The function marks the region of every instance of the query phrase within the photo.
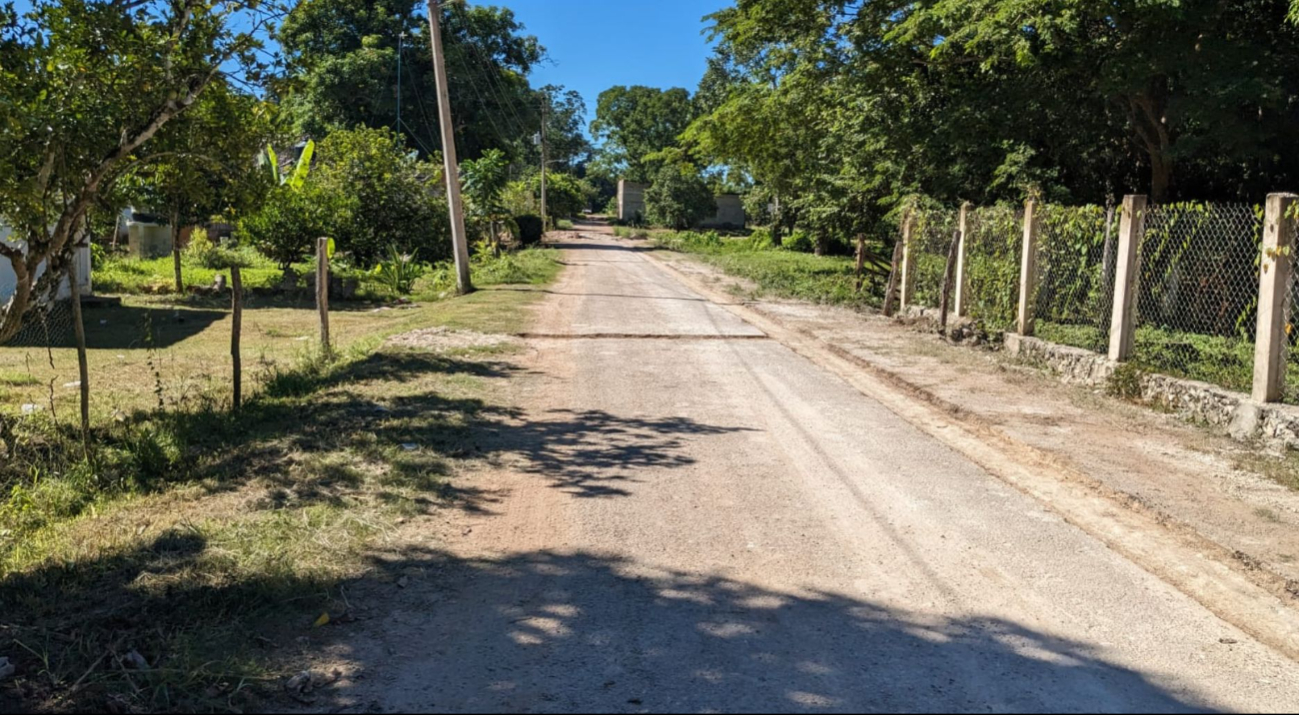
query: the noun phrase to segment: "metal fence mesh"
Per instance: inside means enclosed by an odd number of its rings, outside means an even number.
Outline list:
[[[1055,205],[1042,205],[1037,209],[1039,217],[1037,280],[1033,306],[1036,334],[1048,341],[1099,352],[1105,351],[1108,345],[1111,320],[1118,237],[1117,224],[1118,211],[1095,205],[1074,207]]]
[[[1299,261],[1299,257],[1294,249],[1280,259],[1288,260],[1291,268],[1287,302],[1288,312],[1285,323],[1285,338],[1282,344],[1284,352],[1283,362],[1286,366],[1285,390],[1283,400],[1291,404],[1299,404],[1299,325]],[[1292,224],[1292,235],[1299,235],[1299,216],[1291,215],[1283,218]],[[1299,205],[1294,210],[1299,211]]]
[[[915,258],[913,304],[926,307],[937,307],[941,299],[942,285],[951,244],[958,228],[958,212],[950,209],[923,209],[916,212],[911,237],[911,251]]]
[[[967,215],[965,257],[966,315],[990,333],[1000,333],[1012,328],[1017,316],[1018,288],[1024,209],[1008,205],[971,209]]]
[[[1134,361],[1151,370],[1219,385],[1228,389],[1249,392],[1252,382],[1255,334],[1257,326],[1259,260],[1263,226],[1263,208],[1239,204],[1184,203],[1155,206],[1148,209],[1141,249],[1141,268]]]

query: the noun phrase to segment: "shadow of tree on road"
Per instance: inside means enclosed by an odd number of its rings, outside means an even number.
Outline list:
[[[898,610],[842,593],[786,593],[716,575],[663,570],[591,553],[534,552],[499,560],[462,560],[434,550],[390,555],[377,566],[390,572],[438,574],[403,593],[393,610],[353,632],[332,633],[326,642],[372,677],[340,686],[332,696],[337,705],[354,704],[397,712],[441,711],[736,712],[1004,711],[1009,712],[1107,711],[1162,712],[1203,711],[1183,694],[1172,692],[1133,670],[1109,662],[1091,646],[1038,632],[1022,624],[992,617],[950,620]],[[367,684],[382,678],[379,690]]]

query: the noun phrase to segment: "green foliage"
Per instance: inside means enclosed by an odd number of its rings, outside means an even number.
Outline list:
[[[557,230],[566,231],[570,231],[574,229],[574,224],[571,220],[561,219],[555,222]]]
[[[532,246],[540,243],[543,237],[544,229],[541,218],[538,216],[525,214],[515,216],[514,219],[515,224],[518,229],[518,241],[524,246]]]
[[[315,0],[295,3],[275,34],[293,71],[285,83],[284,112],[297,135],[317,136],[358,127],[385,128],[397,127],[397,76],[399,36],[405,33],[402,68],[403,118],[399,143],[417,147],[426,159],[442,148],[436,130],[436,89],[424,3],[413,0]],[[546,55],[535,37],[528,35],[509,8],[463,3],[442,3],[441,23],[453,115],[457,123],[457,141],[463,159],[477,157],[490,148],[510,148],[510,154],[520,154],[538,125],[541,95],[529,86],[527,75]],[[563,123],[551,129],[562,132]]]
[[[318,239],[329,234],[336,226],[336,217],[346,212],[351,203],[336,192],[326,191],[311,183],[298,190],[285,183],[272,189],[260,209],[239,222],[238,235],[284,269],[299,261],[312,252]]]
[[[161,148],[170,123],[188,109],[199,109],[195,118],[209,117],[198,104],[211,84],[225,75],[241,79],[259,74],[261,67],[253,52],[259,43],[252,34],[239,30],[254,25],[264,10],[244,2],[166,3],[133,3],[128,11],[120,3],[36,0],[21,14],[9,3],[0,14],[0,160],[0,213],[28,247],[27,261],[35,265],[52,258],[61,263],[71,258],[76,236],[93,208],[109,195],[122,177],[150,165],[177,164]],[[0,308],[0,343],[18,332],[30,307],[39,300],[36,284],[35,271]],[[0,244],[0,260],[23,261],[20,252]]]
[[[1120,363],[1108,379],[1106,386],[1107,395],[1133,401],[1140,400],[1143,396],[1143,383],[1146,372],[1141,367],[1133,363]]]
[[[782,248],[789,251],[803,253],[813,253],[815,249],[815,245],[809,234],[805,231],[800,230],[796,230],[785,239],[782,244]]]
[[[653,184],[645,191],[646,217],[653,224],[676,229],[685,229],[696,225],[716,213],[716,203],[712,190],[703,179],[698,169],[692,163],[667,163],[655,174]]]
[[[522,284],[543,284],[553,280],[561,267],[558,250],[543,248],[527,248],[522,250],[502,252],[499,256],[486,252],[476,253],[471,260],[471,273],[474,284],[480,286]],[[418,299],[436,299],[454,294],[456,283],[454,266],[448,261],[436,265],[418,281],[414,288],[414,293]]]
[[[387,129],[359,128],[332,132],[319,145],[316,167],[307,185],[321,191],[321,205],[328,208],[327,231],[318,234],[336,238],[339,251],[347,252],[356,265],[373,265],[393,247],[422,261],[436,261],[450,256],[448,208],[444,197],[432,194],[442,175],[438,167],[414,159],[395,133]]]
[[[396,297],[409,295],[420,278],[429,271],[429,265],[420,262],[412,255],[403,253],[393,245],[389,250],[387,257],[377,265],[369,275],[370,280],[381,286],[391,295]]]
[[[548,215],[552,218],[572,218],[580,216],[595,195],[595,189],[585,180],[569,174],[551,172],[547,174],[547,205]]]
[[[612,174],[646,184],[657,177],[660,162],[647,159],[650,155],[675,146],[679,135],[684,131],[693,117],[693,109],[688,91],[682,88],[664,89],[641,86],[615,86],[601,93],[598,100],[595,119],[591,125],[592,134],[603,142],[596,162],[609,168]]]
[[[972,210],[968,220],[969,233],[966,249],[966,280],[968,315],[985,332],[994,336],[1011,329],[1017,319],[1023,226],[1021,212],[1011,204]]]

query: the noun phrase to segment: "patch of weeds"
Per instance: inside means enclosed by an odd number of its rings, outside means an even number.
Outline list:
[[[1299,491],[1299,452],[1287,449],[1283,454],[1278,455],[1270,454],[1261,450],[1252,450],[1241,454],[1236,460],[1235,467],[1240,470],[1257,474],[1289,488]]]
[[[1279,514],[1273,510],[1265,507],[1259,507],[1254,510],[1254,515],[1259,518],[1268,522],[1278,524],[1283,522]]]
[[[1146,373],[1144,369],[1133,363],[1120,363],[1106,382],[1106,392],[1111,396],[1130,401],[1141,401],[1143,394],[1143,381]]]

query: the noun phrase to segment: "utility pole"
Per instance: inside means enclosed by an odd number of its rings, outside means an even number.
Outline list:
[[[459,294],[463,295],[474,291],[471,280],[467,240],[455,145],[455,140],[450,108],[447,74],[445,66],[440,28],[440,0],[426,0],[430,30],[430,37],[438,97],[441,137],[451,223],[453,250],[457,275],[457,289]]]
[[[397,131],[399,135],[403,133],[402,116],[402,71],[404,40],[406,34],[403,30],[399,35],[399,44],[397,70],[396,116],[397,124]]]
[[[549,94],[543,93],[541,109],[540,139],[541,157],[540,211],[543,224],[543,234],[548,227],[546,186],[547,176],[546,122],[547,111],[549,102]]]

